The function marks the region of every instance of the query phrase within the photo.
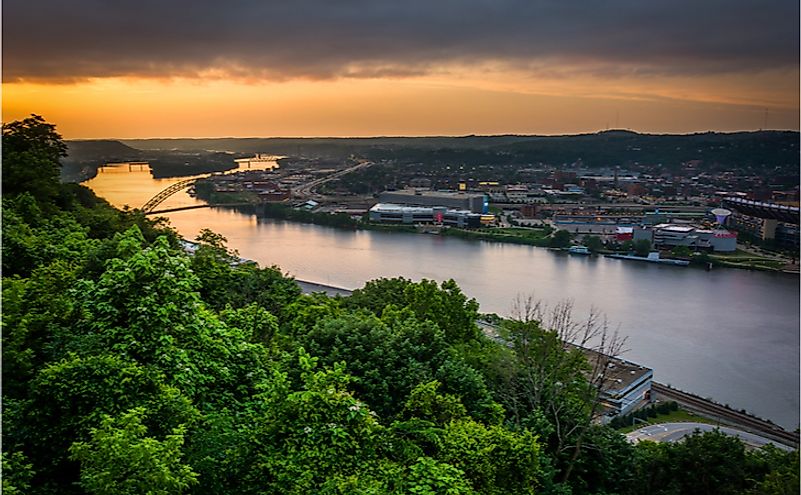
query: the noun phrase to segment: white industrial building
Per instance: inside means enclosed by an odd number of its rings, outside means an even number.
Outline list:
[[[660,224],[649,227],[636,227],[633,231],[633,241],[647,240],[656,248],[671,248],[679,246],[685,246],[691,249],[708,250],[716,252],[735,252],[737,245],[737,233],[720,228],[709,229],[687,224]]]
[[[432,207],[404,206],[395,204],[379,203],[369,209],[369,221],[380,223],[413,224],[428,224],[432,223],[464,228],[480,227],[482,223],[482,218],[491,216],[483,215],[466,210],[454,210],[443,207]]]

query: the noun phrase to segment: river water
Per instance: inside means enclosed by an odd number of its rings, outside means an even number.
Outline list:
[[[799,426],[799,280],[797,276],[721,268],[708,272],[693,268],[654,265],[592,257],[575,257],[538,248],[426,235],[365,231],[346,231],[318,226],[266,220],[222,209],[202,209],[168,213],[171,224],[187,239],[193,239],[203,227],[225,235],[231,248],[263,265],[276,265],[296,278],[353,289],[374,278],[400,276],[417,280],[427,278],[441,281],[452,277],[466,294],[479,300],[481,311],[510,315],[514,298],[532,296],[551,305],[567,299],[573,300],[576,316],[586,315],[592,306],[601,310],[628,340],[623,358],[653,368],[656,380],[747,411],[793,430]],[[107,168],[85,184],[116,206],[139,207],[160,190],[181,179],[154,180],[146,170],[128,170],[127,166]],[[201,203],[182,192],[163,203],[163,209]]]

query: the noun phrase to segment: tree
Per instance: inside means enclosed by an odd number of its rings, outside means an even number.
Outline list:
[[[287,373],[276,371],[272,378],[264,383],[264,390],[256,399],[249,419],[252,456],[256,461],[252,472],[248,473],[249,484],[260,489],[260,493],[311,493],[319,491],[329,480],[356,475],[368,470],[376,457],[382,430],[374,414],[366,404],[356,399],[346,388],[350,379],[340,364],[331,369],[316,370],[317,360],[300,350],[298,362],[301,373],[301,383],[297,388],[290,383]]]
[[[646,239],[641,239],[634,242],[633,247],[635,253],[639,256],[646,256],[650,253],[651,249],[651,242]]]
[[[634,467],[636,463],[634,447],[623,435],[607,427],[598,425],[591,425],[587,430],[583,444],[582,454],[576,461],[571,478],[571,484],[575,493],[624,493],[638,486],[640,479],[636,477]]]
[[[419,321],[408,307],[400,311],[387,305],[381,318],[365,311],[335,316],[322,316],[308,333],[298,335],[298,342],[312,354],[319,357],[323,364],[331,366],[338,362],[346,362],[346,367],[354,379],[352,389],[382,417],[394,418],[399,415],[405,401],[414,388],[423,383],[439,380],[445,393],[458,396],[472,417],[486,422],[500,422],[503,411],[493,399],[481,374],[466,364],[462,358],[449,351],[442,331],[430,321]]]
[[[475,493],[470,487],[469,483],[465,478],[465,472],[447,463],[442,463],[427,457],[421,457],[409,469],[403,478],[403,486],[399,493],[410,493],[420,495],[437,495],[441,494],[454,495],[471,495]]]
[[[603,244],[599,236],[585,236],[583,240],[583,245],[587,247],[591,252],[596,253],[603,249]]]
[[[690,248],[686,246],[675,246],[671,251],[671,255],[681,258],[689,258],[691,254]]]
[[[370,281],[362,288],[355,291],[345,301],[346,307],[354,309],[363,308],[380,315],[389,304],[401,309],[407,307],[413,311],[418,320],[423,321],[435,322],[444,333],[448,343],[466,342],[476,337],[477,333],[476,321],[478,314],[478,303],[473,299],[468,299],[453,280],[444,281],[438,287],[436,282],[424,279],[416,283],[401,277],[390,279],[381,279]]]
[[[261,306],[254,303],[242,308],[234,309],[226,309],[220,313],[221,320],[229,327],[239,329],[248,341],[262,344],[266,346],[270,346],[278,330],[278,323],[276,318],[269,312]]]
[[[565,248],[569,246],[571,241],[572,236],[569,231],[561,229],[553,233],[549,243],[550,247],[557,248]]]
[[[2,493],[6,495],[23,495],[30,492],[30,483],[33,476],[32,464],[30,463],[22,452],[10,452],[8,448],[4,446],[2,454]]]
[[[514,422],[532,428],[548,440],[549,448],[562,468],[562,481],[568,481],[582,451],[588,430],[601,411],[601,398],[606,382],[608,366],[611,360],[622,352],[626,340],[608,328],[608,322],[593,309],[583,321],[574,319],[572,302],[564,301],[551,308],[530,298],[518,298],[513,309],[515,320],[506,321],[503,327],[513,347],[515,355],[515,369],[503,391],[503,404],[511,414]]]
[[[166,495],[179,494],[188,490],[190,486],[198,483],[197,474],[186,464],[181,461],[182,451],[186,429],[183,425],[175,428],[161,440],[148,435],[148,429],[142,422],[146,414],[144,408],[135,408],[117,417],[105,416],[100,426],[91,430],[91,439],[85,442],[76,442],[70,448],[71,459],[81,462],[81,486],[89,492],[98,495],[130,495],[146,493],[154,495]]]
[[[48,200],[57,195],[60,175],[60,166],[59,159],[67,154],[67,148],[61,137],[55,130],[55,125],[47,123],[41,116],[34,114],[30,117],[2,125],[3,135],[2,139],[3,159],[2,185],[4,194],[13,195],[28,191],[39,200]]]
[[[753,493],[772,495],[793,495],[799,491],[799,453],[797,449],[791,452],[784,452],[770,445],[768,445],[752,454],[755,462],[762,465],[762,469],[765,475],[753,490]]]
[[[151,245],[142,249],[143,239],[138,229],[132,227],[118,244],[118,257],[108,261],[106,270],[97,281],[85,280],[79,285],[81,318],[75,324],[82,338],[74,340],[72,351],[84,353],[98,353],[109,348],[118,355],[162,371],[168,382],[208,408],[220,407],[248,396],[265,375],[266,350],[261,344],[253,342],[256,331],[269,331],[270,323],[264,314],[250,314],[260,326],[248,328],[240,318],[235,326],[228,326],[212,311],[205,307],[196,290],[200,282],[190,268],[190,260],[186,255],[171,248],[166,237],[159,238]]]
[[[641,442],[636,445],[634,463],[636,483],[631,484],[629,493],[671,495],[720,493],[725,494],[755,493],[764,494],[798,493],[798,452],[782,452],[771,446],[755,451],[748,451],[740,439],[715,430],[710,432],[697,432],[676,443],[663,443]]]
[[[688,495],[699,495],[711,493],[728,494],[742,493],[750,484],[748,480],[750,471],[747,453],[741,440],[716,430],[711,432],[699,433],[689,436],[675,446],[672,453],[675,478],[679,481],[680,493]]]
[[[419,322],[411,316],[411,312],[407,310],[404,317],[388,323],[371,314],[354,314],[319,321],[308,334],[300,338],[299,342],[313,355],[318,356],[324,365],[332,366],[338,362],[346,362],[347,369],[354,378],[353,388],[381,417],[393,417],[399,413],[406,398],[415,386],[433,379],[434,373],[446,359],[446,346],[442,331],[435,325],[429,322]]]
[[[87,441],[91,435],[91,429],[99,426],[104,415],[116,415],[135,407],[146,407],[148,412],[148,425],[163,435],[181,424],[189,423],[197,417],[197,411],[180,391],[165,384],[165,376],[118,356],[108,354],[83,358],[70,356],[43,368],[30,385],[30,397],[24,404],[23,413],[8,432],[4,428],[4,434],[23,444],[37,471],[36,484],[68,486],[77,479],[76,466],[67,461],[67,450],[74,441]]]
[[[445,429],[439,454],[437,458],[463,471],[465,477],[471,484],[476,493],[492,495],[511,494],[535,494],[542,485],[544,474],[543,466],[544,458],[538,439],[531,431],[525,430],[517,432],[498,426],[486,426],[468,419],[450,422]]]
[[[456,396],[449,394],[441,394],[437,393],[440,383],[436,381],[432,381],[425,383],[421,383],[412,390],[404,407],[404,415],[429,421],[439,425],[444,425],[456,420],[464,418],[467,414],[464,406]]]
[[[301,290],[292,278],[283,275],[278,267],[260,268],[255,263],[242,263],[237,252],[229,250],[226,246],[227,240],[221,235],[204,228],[196,239],[200,244],[191,259],[192,270],[200,280],[199,292],[203,300],[218,311],[228,307],[239,308],[255,303],[265,308],[282,320],[285,308],[300,295]]]

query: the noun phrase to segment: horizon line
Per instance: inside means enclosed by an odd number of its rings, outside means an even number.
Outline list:
[[[768,132],[783,132],[800,133],[801,129],[745,129],[729,131],[721,130],[713,130],[682,132],[657,132],[639,131],[623,128],[571,133],[556,133],[552,134],[542,133],[535,134],[519,133],[473,134],[454,134],[386,135],[337,136],[327,135],[287,136],[198,136],[190,137],[186,136],[114,137],[77,137],[63,138],[67,141],[114,140],[118,141],[133,140],[196,140],[219,139],[345,139],[424,139],[449,138],[453,139],[466,138],[521,137],[574,137],[616,132],[621,133],[629,133],[648,136],[690,136],[704,134],[734,134]]]

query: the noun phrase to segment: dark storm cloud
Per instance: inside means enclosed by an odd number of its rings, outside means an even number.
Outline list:
[[[633,74],[686,74],[757,71],[775,68],[798,69],[798,1],[743,0],[703,1],[675,0],[612,0],[608,1],[530,0],[367,0],[225,1],[214,0],[176,1],[110,1],[6,0],[3,6],[3,75],[5,80],[69,80],[89,77],[194,75],[212,69],[223,75],[261,79],[404,76],[427,73],[448,62],[464,64],[498,61],[530,70],[533,74],[550,66],[573,66],[609,76]]]

